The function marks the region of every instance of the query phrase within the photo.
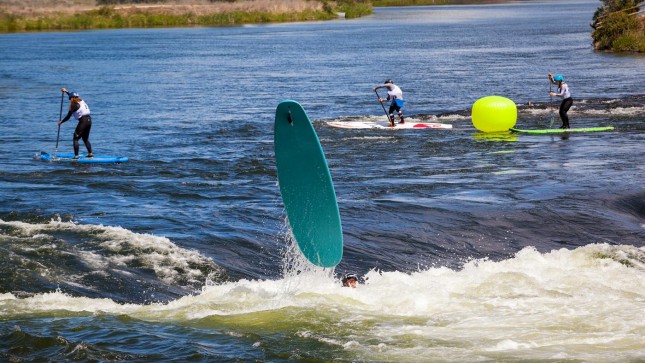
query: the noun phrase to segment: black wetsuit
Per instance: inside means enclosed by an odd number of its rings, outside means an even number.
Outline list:
[[[570,128],[569,122],[569,118],[567,113],[571,107],[573,103],[573,101],[571,97],[564,99],[561,104],[559,110],[559,114],[561,118],[563,124],[561,128]]]
[[[82,138],[85,145],[88,151],[88,154],[92,154],[92,149],[91,144],[89,141],[89,137],[92,124],[91,123],[91,115],[84,115],[78,119],[78,123],[75,130],[73,138],[74,154],[78,155],[80,146],[79,145],[79,139]],[[75,102],[70,108],[68,113],[62,122],[68,121],[74,112],[79,110],[80,104]]]

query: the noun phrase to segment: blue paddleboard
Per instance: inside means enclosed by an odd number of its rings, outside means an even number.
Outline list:
[[[56,157],[47,153],[48,152],[41,151],[40,158],[42,161],[61,162],[88,163],[98,164],[103,163],[123,163],[128,161],[127,157],[110,156],[100,155],[96,155],[90,159],[84,155],[79,155],[79,159],[73,159],[74,155],[73,153],[60,153],[56,154]]]
[[[310,120],[301,105],[294,101],[287,100],[280,103],[276,110],[274,129],[274,146],[279,185],[290,227],[299,248],[307,259],[314,264],[323,267],[334,267],[341,261],[343,250],[342,227],[334,187],[325,157],[317,135]]]

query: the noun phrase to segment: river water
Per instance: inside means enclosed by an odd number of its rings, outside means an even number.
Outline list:
[[[7,361],[336,361],[408,362],[465,361],[645,361],[645,163],[645,56],[593,52],[589,23],[600,2],[567,0],[471,6],[380,8],[363,19],[226,28],[136,29],[0,35],[0,341],[0,360]],[[273,119],[276,105],[285,98],[300,101],[315,124],[334,180],[344,231],[344,257],[335,270],[315,268],[302,259],[289,236],[278,187],[273,152]],[[616,131],[552,136],[479,133],[471,124],[470,107],[479,98],[493,94],[507,97],[519,104],[518,128],[545,128],[552,110],[547,72],[563,73],[576,100],[570,114],[572,127],[614,126]],[[33,158],[41,151],[55,151],[61,86],[80,93],[92,109],[94,153],[129,156],[127,164],[91,166],[40,162]],[[451,122],[453,130],[345,130],[328,127],[326,121],[381,120],[385,118],[371,88],[390,77],[403,88],[409,120]],[[74,120],[61,127],[59,151],[70,152]],[[339,275],[355,271],[362,278],[356,290],[340,287]]]

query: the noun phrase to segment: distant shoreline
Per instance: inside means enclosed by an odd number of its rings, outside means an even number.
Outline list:
[[[31,32],[127,28],[182,27],[204,26],[221,27],[254,24],[328,20],[340,17],[353,18],[372,14],[372,3],[353,0],[344,0],[333,3],[301,0],[244,0],[231,2],[211,2],[192,4],[179,3],[175,4],[124,4],[105,6],[92,5],[86,2],[64,6],[54,3],[50,6],[23,6],[21,2],[14,4],[0,6],[0,33]]]
[[[326,1],[282,0],[252,0],[211,2],[207,0],[185,3],[180,0],[176,3],[117,4],[102,6],[96,5],[96,0],[65,0],[61,1],[45,0],[6,0],[0,8],[0,33],[61,31],[125,28],[182,27],[204,26],[221,27],[254,24],[330,20],[341,17],[349,19],[370,15],[373,7],[447,5],[505,3],[510,0],[372,0],[337,0],[333,2]]]
[[[259,24],[330,20],[340,18],[352,19],[372,14],[373,7],[466,5],[507,3],[513,1],[524,1],[529,2],[535,0],[334,0],[230,0],[226,1],[198,0],[170,0],[160,3],[147,3],[131,4],[97,5],[97,2],[105,4],[122,0],[3,0],[0,10],[0,33],[64,31],[129,28],[190,27],[219,27],[240,26],[246,24]],[[605,31],[601,25],[594,24],[593,38],[595,49],[634,52],[645,52],[645,18],[624,14],[619,10],[602,20],[617,23],[607,29],[621,28],[620,31]]]

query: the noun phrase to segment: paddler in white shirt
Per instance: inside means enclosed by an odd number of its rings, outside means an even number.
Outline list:
[[[92,158],[93,156],[91,144],[89,138],[91,127],[91,119],[89,106],[80,97],[78,93],[74,92],[68,92],[65,87],[60,90],[68,95],[70,102],[69,112],[64,119],[58,121],[59,126],[70,119],[72,115],[78,122],[73,137],[74,155],[74,159],[78,159],[79,149],[79,139],[82,138],[88,153],[87,157]]]
[[[393,127],[394,121],[394,112],[396,111],[400,119],[399,124],[404,124],[404,118],[402,110],[401,110],[404,104],[403,98],[403,94],[401,88],[394,84],[392,80],[388,79],[381,85],[376,86],[373,91],[375,91],[381,88],[388,88],[388,95],[386,99],[378,97],[380,102],[390,101],[389,114],[390,122]]]

